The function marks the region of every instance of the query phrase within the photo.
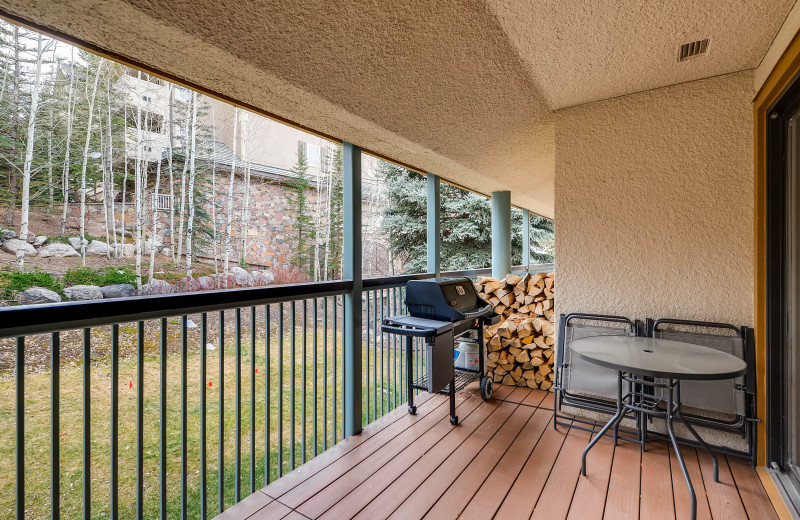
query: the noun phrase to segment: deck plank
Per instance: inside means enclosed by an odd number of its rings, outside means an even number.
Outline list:
[[[504,401],[512,392],[519,387],[514,386],[504,385],[500,385],[494,388],[492,397],[497,400]]]
[[[386,518],[409,496],[464,442],[479,428],[492,429],[492,423],[496,423],[495,431],[512,411],[506,407],[507,413],[504,418],[492,417],[502,402],[491,400],[481,404],[459,427],[453,430],[431,450],[424,454],[404,473],[383,490],[377,490],[379,494],[353,518],[361,520],[369,520]]]
[[[505,398],[505,402],[506,401],[517,403],[521,403],[530,393],[531,389],[527,387],[517,387]]]
[[[604,518],[609,520],[624,519],[639,519],[641,472],[641,449],[638,444],[622,441],[614,449],[610,478],[608,486],[604,514]]]
[[[405,424],[405,428],[396,435],[382,443],[365,444],[346,454],[335,462],[280,497],[280,501],[307,516],[314,518],[326,510],[336,498],[335,493],[327,491],[328,487],[372,455],[378,454],[370,460],[380,468],[380,461],[390,460],[392,456],[404,448],[435,425],[443,418],[449,416],[449,405],[446,401],[425,415],[407,416],[408,421],[401,420],[394,424]],[[457,407],[465,400],[465,396],[459,394],[456,398]]]
[[[474,421],[469,420],[473,412],[482,402],[480,397],[470,396],[456,409],[460,419],[460,425],[455,427],[450,424],[449,415],[444,417],[432,428],[414,440],[404,449],[391,449],[386,453],[377,452],[347,473],[326,489],[301,506],[301,511],[309,517],[333,520],[344,518],[351,518],[373,499],[377,493],[384,489],[425,453],[436,445],[443,437],[460,428],[475,429]],[[330,506],[322,515],[316,513],[326,507]]]
[[[746,461],[732,457],[728,457],[729,467],[743,503],[747,514],[750,519],[762,519],[767,520],[780,518],[770,500],[757,473]]]
[[[711,520],[711,513],[709,508],[708,499],[697,456],[697,452],[694,448],[682,447],[681,451],[694,488],[697,500],[697,520]],[[690,518],[691,508],[690,494],[685,482],[676,454],[672,446],[668,446],[670,453],[670,462],[673,486],[673,493],[676,515],[677,519]]]
[[[713,464],[709,455],[703,450],[697,450],[704,483],[708,496],[712,517],[721,520],[730,520],[747,519],[747,515],[725,459],[724,455],[719,455],[719,483],[713,481]]]
[[[414,420],[408,416],[405,406],[401,406],[378,419],[364,428],[360,434],[346,438],[301,466],[261,489],[263,493],[273,498],[278,498],[284,494],[340,459],[346,454],[365,445],[376,446],[400,433],[409,422]],[[444,403],[447,398],[442,395],[433,395],[425,393],[420,395],[418,403],[417,418],[421,417]]]
[[[424,518],[436,520],[458,517],[468,497],[473,496],[501,459],[527,423],[535,411],[533,408],[520,406],[513,412],[511,416],[495,435],[471,461],[445,492],[436,502]]]
[[[550,473],[545,486],[535,505],[531,519],[551,520],[555,518],[566,518],[580,473],[581,453],[590,440],[590,434],[582,430],[571,428]],[[596,470],[602,472],[601,467],[593,468],[587,466],[587,471],[591,472]]]
[[[217,516],[215,520],[238,520],[244,518],[248,518],[274,501],[273,499],[258,491],[245,498],[233,507],[226,510]]]
[[[538,389],[531,389],[531,391],[525,398],[521,403],[521,404],[529,406],[540,407],[540,406],[550,393],[546,391]]]
[[[539,407],[551,410],[553,410],[554,406],[554,400],[555,394],[552,392],[547,392],[547,395],[540,404]]]
[[[288,515],[292,513],[292,509],[276,500],[274,500],[265,507],[259,510],[250,516],[239,515],[230,517],[242,520],[279,520],[283,519]]]
[[[646,451],[642,453],[641,472],[641,493],[639,518],[643,520],[670,519],[675,519],[672,485],[672,479],[669,456],[667,445],[661,442],[649,442],[646,446]],[[683,484],[682,480],[678,484]]]
[[[498,520],[512,520],[522,518],[529,518],[541,492],[544,488],[552,468],[559,454],[569,429],[564,427],[554,428],[548,426],[505,497],[494,518]]]
[[[482,519],[492,517],[501,505],[512,485],[530,456],[539,442],[545,430],[550,424],[552,416],[547,410],[541,410],[537,409],[480,488],[461,514],[460,519]]]
[[[504,402],[499,405],[497,410],[464,442],[417,487],[389,517],[401,520],[406,520],[412,518],[421,518],[439,498],[470,463],[476,455],[505,423],[519,405]]]
[[[587,475],[579,477],[569,510],[568,520],[603,520],[604,510],[611,473],[614,453],[614,446],[612,437],[604,436],[592,449],[587,456]]]

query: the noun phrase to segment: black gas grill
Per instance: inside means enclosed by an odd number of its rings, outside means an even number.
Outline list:
[[[409,281],[406,286],[406,304],[409,314],[385,318],[382,327],[384,332],[400,335],[406,337],[408,412],[416,414],[416,407],[413,402],[413,390],[418,389],[446,394],[450,397],[450,419],[452,424],[458,424],[458,418],[455,414],[455,393],[476,379],[480,379],[481,396],[485,400],[491,399],[492,381],[485,374],[483,326],[497,322],[499,318],[494,312],[492,306],[479,297],[471,281],[466,278],[438,278]],[[454,368],[454,345],[455,339],[471,330],[477,330],[479,350],[479,370]],[[414,337],[425,338],[426,371],[423,376],[415,382],[413,374],[412,346]]]

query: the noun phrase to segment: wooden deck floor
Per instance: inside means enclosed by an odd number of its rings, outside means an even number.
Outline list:
[[[217,519],[404,519],[580,519],[689,519],[689,495],[674,453],[663,443],[652,441],[643,455],[638,446],[623,441],[616,449],[608,438],[602,439],[589,455],[587,478],[579,475],[580,455],[591,435],[578,429],[552,428],[552,393],[500,386],[491,402],[483,402],[474,388],[458,394],[459,427],[450,426],[446,397],[422,395],[417,416],[408,415],[403,406],[366,427],[362,434],[349,438],[223,513]],[[694,449],[683,450],[698,496],[698,519],[765,519],[778,518],[755,471],[746,462],[733,458],[720,457],[720,483],[713,483],[710,457]]]

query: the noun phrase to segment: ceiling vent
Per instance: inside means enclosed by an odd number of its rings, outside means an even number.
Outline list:
[[[704,39],[681,45],[679,55],[679,61],[681,61],[707,53],[709,45],[709,39]]]

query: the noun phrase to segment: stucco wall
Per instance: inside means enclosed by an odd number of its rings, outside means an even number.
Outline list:
[[[623,314],[631,318],[664,317],[711,320],[753,325],[753,152],[752,117],[753,75],[750,71],[682,84],[556,111],[555,234],[559,285],[556,312],[583,312]]]

